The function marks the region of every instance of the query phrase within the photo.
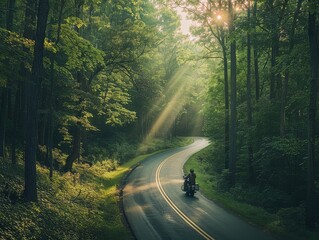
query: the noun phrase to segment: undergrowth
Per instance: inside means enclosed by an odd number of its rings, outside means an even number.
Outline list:
[[[212,158],[214,150],[214,146],[213,144],[192,156],[186,163],[184,166],[184,172],[187,172],[191,168],[195,169],[197,175],[196,179],[200,186],[200,190],[203,195],[229,210],[245,219],[249,222],[271,232],[276,235],[281,239],[300,240],[300,239],[315,240],[319,240],[319,234],[318,229],[314,232],[310,232],[305,229],[304,218],[304,209],[299,207],[284,208],[280,208],[275,211],[267,211],[267,208],[259,206],[264,201],[275,198],[275,192],[268,193],[260,192],[256,189],[250,186],[242,186],[238,184],[226,191],[227,179],[225,171],[223,171],[223,165],[214,158]],[[252,198],[258,199],[252,202]],[[257,200],[261,202],[261,203],[257,204]]]
[[[12,168],[18,169],[21,173],[23,169],[22,163],[13,167],[7,162],[2,161],[0,165],[1,166],[0,203],[0,239],[91,239],[129,239],[129,234],[123,226],[121,222],[120,215],[117,204],[118,199],[116,186],[111,185],[110,177],[110,172],[104,172],[101,167],[98,172],[96,167],[91,169],[87,166],[76,165],[76,173],[69,173],[63,174],[55,173],[52,180],[49,179],[49,170],[38,165],[37,167],[38,179],[38,203],[24,203],[22,198],[23,190],[23,179],[21,174],[17,174]]]
[[[13,165],[7,160],[0,159],[0,239],[4,240],[25,239],[29,240],[34,239],[48,239],[71,240],[83,239],[87,240],[94,239],[128,239],[132,238],[122,221],[119,205],[119,191],[118,187],[123,177],[129,170],[133,166],[149,155],[140,155],[121,164],[118,160],[101,158],[101,160],[92,165],[75,163],[74,168],[72,173],[61,173],[55,170],[52,180],[49,177],[49,170],[44,165],[37,164],[38,199],[38,203],[26,203],[23,201],[24,171],[23,163],[21,159],[17,165]],[[176,141],[181,145],[187,144],[190,140],[181,139]],[[157,141],[157,149],[163,149],[165,145],[160,145],[159,141]],[[151,150],[155,150],[154,146]]]

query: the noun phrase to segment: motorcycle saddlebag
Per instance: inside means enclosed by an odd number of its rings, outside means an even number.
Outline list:
[[[181,190],[185,192],[187,191],[187,185],[186,187],[183,183],[183,185],[181,185]],[[199,189],[199,184],[196,183],[195,185],[195,189],[193,190],[198,191]]]

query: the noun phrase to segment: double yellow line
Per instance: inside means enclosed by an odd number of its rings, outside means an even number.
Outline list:
[[[172,157],[168,158],[159,165],[156,171],[156,184],[161,194],[165,200],[169,205],[185,222],[192,228],[201,235],[204,239],[211,240],[215,240],[214,238],[207,233],[201,228],[196,224],[181,211],[173,202],[168,196],[164,190],[161,184],[160,179],[160,172],[163,166],[167,160],[171,158]],[[174,156],[173,154],[172,158]]]

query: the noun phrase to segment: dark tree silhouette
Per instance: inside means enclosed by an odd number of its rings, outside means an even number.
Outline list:
[[[33,61],[31,78],[27,85],[26,93],[27,97],[27,120],[26,139],[25,162],[25,187],[24,196],[26,201],[37,201],[36,167],[36,153],[38,141],[37,138],[37,115],[38,93],[39,84],[43,75],[43,64],[44,42],[47,23],[48,14],[49,10],[49,0],[40,0],[39,2],[37,18],[37,26],[35,42],[34,53],[34,57]]]

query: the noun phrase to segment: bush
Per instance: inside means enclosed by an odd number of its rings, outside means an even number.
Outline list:
[[[98,143],[92,144],[87,147],[86,154],[86,161],[91,163],[93,164],[102,161],[106,159],[116,159],[120,162],[123,163],[135,157],[136,155],[136,150],[137,146],[133,144],[129,144],[129,143],[124,141],[122,142],[117,142],[104,144]]]
[[[305,217],[305,213],[304,209],[300,207],[295,207],[297,208],[283,208],[279,210],[278,209],[277,215],[280,221],[280,224],[289,231],[296,231],[298,228],[300,231],[300,228],[305,228],[305,220],[304,222]]]
[[[217,189],[222,192],[225,192],[230,190],[232,184],[231,183],[231,174],[228,169],[224,169],[220,175],[217,181]]]
[[[266,187],[260,194],[260,206],[271,212],[274,212],[281,208],[284,208],[293,205],[293,201],[289,195],[282,191],[271,187]]]
[[[234,198],[235,199],[239,201],[244,202],[258,206],[258,205],[260,198],[260,194],[257,189],[252,187],[240,185],[241,184],[236,184],[236,186],[230,189],[230,192]]]
[[[124,143],[118,143],[114,144],[113,148],[113,152],[111,156],[111,158],[117,159],[122,163],[123,163],[135,157],[136,155],[136,146],[130,144],[126,142],[122,142]]]
[[[113,160],[109,159],[110,160],[105,160],[97,163],[93,165],[91,170],[94,172],[96,172],[98,174],[102,174],[106,172],[110,172],[116,170],[119,165],[119,162],[117,160]]]
[[[244,185],[236,184],[236,186],[230,189],[230,193],[232,194],[233,198],[239,201],[248,203],[258,207],[261,207],[270,212],[275,213],[278,209],[287,207],[292,205],[292,201],[290,196],[279,190],[270,187],[266,188],[261,191],[256,187],[253,187],[249,185]]]
[[[19,239],[59,239],[63,240],[74,239],[105,239],[105,236],[113,235],[113,226],[120,230],[122,235],[117,239],[127,239],[128,235],[118,218],[119,215],[116,203],[114,183],[111,179],[111,173],[106,170],[115,169],[118,165],[117,161],[106,160],[90,168],[82,164],[75,164],[77,172],[73,173],[60,174],[55,172],[52,180],[50,180],[48,169],[40,165],[37,166],[38,188],[38,203],[24,203],[21,197],[23,189],[23,169],[22,164],[12,165],[8,162],[0,162],[0,239],[14,240]],[[111,222],[103,217],[107,215],[115,220]],[[18,197],[16,201],[12,201],[13,195]]]

